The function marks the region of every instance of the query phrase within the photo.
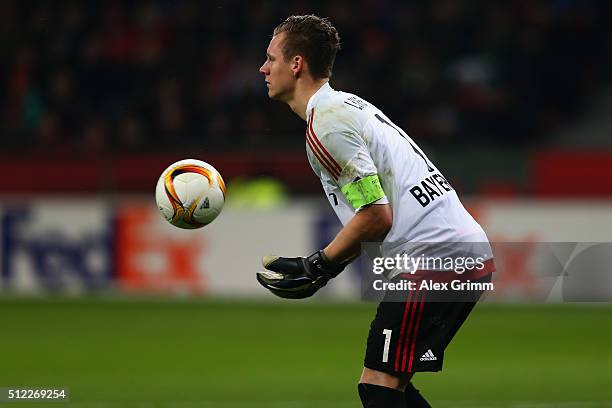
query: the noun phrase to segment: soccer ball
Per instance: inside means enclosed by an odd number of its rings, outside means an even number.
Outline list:
[[[203,161],[192,159],[185,159],[171,165],[163,171],[156,185],[156,200],[158,209],[164,218],[173,225],[185,229],[193,229],[200,228],[212,222],[220,213],[224,205],[226,189],[222,177],[214,167]]]

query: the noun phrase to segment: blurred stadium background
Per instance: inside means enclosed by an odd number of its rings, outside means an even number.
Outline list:
[[[415,382],[436,407],[612,407],[612,307],[607,303],[570,303],[552,299],[543,287],[532,249],[537,242],[612,242],[612,3],[603,0],[481,1],[330,1],[1,1],[0,6],[0,194],[0,387],[68,386],[74,407],[358,407],[355,383],[360,373],[365,339],[375,304],[358,302],[361,265],[354,266],[315,299],[293,303],[274,301],[252,279],[263,254],[305,255],[325,244],[339,228],[305,159],[304,124],[283,105],[269,101],[259,70],[272,29],[289,14],[313,13],[332,18],[344,43],[336,62],[332,86],[358,94],[381,108],[413,137],[442,170],[493,240],[520,242],[518,249],[498,252],[498,293],[479,307],[448,351],[445,372],[419,375]],[[158,216],[152,195],[157,177],[169,163],[189,157],[208,161],[221,171],[230,189],[224,214],[200,232],[173,229]],[[610,301],[610,285],[598,299]]]

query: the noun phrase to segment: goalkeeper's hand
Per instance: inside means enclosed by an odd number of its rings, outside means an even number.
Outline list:
[[[344,270],[346,264],[339,264],[330,261],[321,250],[308,257],[289,258],[274,256],[265,256],[262,261],[263,265],[268,271],[261,272],[257,273],[257,279],[260,284],[277,296],[290,299],[300,299],[310,297],[330,280]]]

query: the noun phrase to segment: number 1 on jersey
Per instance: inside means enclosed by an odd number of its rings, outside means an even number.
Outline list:
[[[388,329],[383,329],[383,333],[385,337],[383,351],[382,362],[386,363],[387,361],[388,363],[388,357],[391,338],[392,332],[392,330]]]
[[[430,165],[425,156],[415,145],[408,140],[402,132],[378,114],[375,114],[375,116],[380,122],[389,126],[395,130],[399,133],[401,137],[408,141],[412,148],[415,152],[418,155],[423,159],[426,165],[429,172],[433,172],[435,169]]]
[[[338,201],[337,197],[335,193],[330,193],[328,194],[332,199],[333,197],[334,206],[337,206],[338,205]]]

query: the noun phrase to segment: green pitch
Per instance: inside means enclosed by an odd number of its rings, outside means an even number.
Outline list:
[[[0,407],[69,407],[113,408],[120,407],[303,408],[359,407],[355,385],[361,371],[365,336],[375,308],[374,304],[329,304],[313,302],[256,303],[243,301],[63,300],[20,300],[0,300],[0,387],[68,386],[71,394],[69,404],[0,403]],[[436,407],[612,407],[612,305],[568,305],[514,306],[486,304],[478,307],[447,351],[444,372],[416,375],[415,384]]]

